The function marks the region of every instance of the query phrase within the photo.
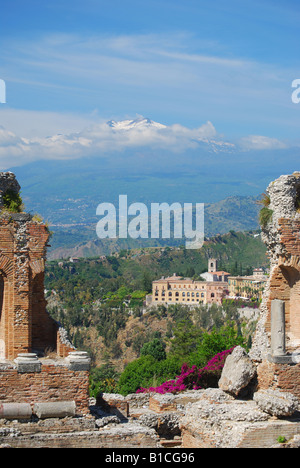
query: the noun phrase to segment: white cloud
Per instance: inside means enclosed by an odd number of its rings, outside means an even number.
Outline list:
[[[280,149],[284,149],[288,147],[285,143],[275,138],[270,138],[265,136],[257,135],[250,135],[248,136],[240,139],[239,142],[242,149],[247,150],[265,150]]]
[[[32,127],[40,127],[39,136],[31,137],[21,137],[10,130],[0,127],[0,163],[3,170],[9,167],[21,165],[34,160],[45,159],[53,160],[58,159],[74,159],[89,156],[100,157],[130,148],[147,147],[167,150],[178,153],[189,148],[194,148],[202,141],[207,141],[218,136],[212,123],[208,122],[196,129],[189,129],[179,124],[167,126],[150,121],[142,117],[113,124],[108,122],[92,123],[81,130],[48,136],[44,136],[44,122],[38,121],[39,112],[28,114]],[[21,111],[22,118],[26,117],[26,111]],[[42,120],[50,117],[42,114]],[[63,121],[63,116],[58,120]],[[15,116],[19,113],[15,110]]]
[[[11,114],[14,118],[16,132],[0,126],[0,169],[4,170],[10,167],[21,166],[29,162],[40,160],[70,160],[85,157],[113,157],[128,149],[149,148],[156,150],[166,150],[174,154],[197,148],[202,144],[208,144],[210,150],[216,153],[223,151],[235,152],[238,148],[244,151],[280,149],[287,147],[285,143],[277,139],[259,135],[251,135],[240,139],[237,144],[226,141],[218,134],[213,124],[209,120],[199,127],[191,129],[179,124],[167,126],[141,117],[121,121],[99,122],[95,123],[95,116],[79,117],[68,115],[10,110]],[[21,124],[24,120],[29,122],[26,136],[17,134],[17,130],[21,131]],[[57,128],[55,122],[64,132],[47,136],[48,130]],[[79,131],[68,131],[71,126]],[[36,135],[31,137],[32,132]],[[10,119],[6,119],[8,124]]]

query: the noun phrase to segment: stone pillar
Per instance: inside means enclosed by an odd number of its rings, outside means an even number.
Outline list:
[[[285,316],[285,302],[281,300],[276,300],[271,301],[271,355],[268,355],[268,360],[275,363],[284,364],[292,364],[292,357],[286,353]]]
[[[286,355],[285,338],[285,305],[284,301],[276,299],[272,301],[271,306],[271,350],[273,356],[282,356]]]

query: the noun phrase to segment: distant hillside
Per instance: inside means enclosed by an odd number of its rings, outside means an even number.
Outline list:
[[[72,256],[79,257],[92,257],[104,255],[110,255],[123,249],[129,249],[147,247],[172,246],[179,246],[184,244],[184,239],[140,239],[134,240],[130,238],[126,239],[97,239],[95,224],[82,224],[84,225],[64,226],[57,226],[51,227],[54,233],[51,242],[51,248],[48,253],[48,259],[68,258]],[[224,234],[230,231],[248,231],[258,229],[258,215],[259,207],[256,202],[258,198],[252,197],[247,197],[233,196],[219,202],[207,204],[205,206],[205,236],[210,237],[217,234]]]
[[[117,368],[122,370],[125,364],[139,356],[140,347],[158,332],[165,337],[175,325],[174,320],[183,320],[189,317],[182,307],[175,310],[173,320],[172,314],[154,313],[143,314],[142,305],[146,294],[150,292],[153,280],[176,273],[181,276],[198,278],[201,273],[207,271],[209,256],[219,259],[219,267],[234,275],[251,273],[254,267],[268,266],[265,247],[259,236],[253,233],[239,233],[233,231],[224,235],[218,235],[206,241],[200,250],[188,250],[181,247],[147,248],[121,251],[116,255],[103,258],[83,258],[75,263],[68,261],[51,261],[46,264],[45,287],[47,291],[48,309],[55,319],[59,320],[68,332],[71,340],[78,348],[88,350],[92,356],[96,365],[104,364],[106,360],[112,359]],[[209,313],[210,321],[213,317]]]
[[[257,202],[258,197],[242,196],[232,196],[218,202],[205,205],[205,233],[209,236],[218,233],[223,234],[232,230],[237,231],[247,231],[259,228],[258,219],[258,213],[260,208]]]
[[[68,261],[62,262],[65,266],[71,268],[73,274],[69,274],[68,283],[77,282],[82,283],[80,276],[82,272],[87,271],[91,282],[95,279],[93,275],[101,282],[102,273],[104,278],[116,278],[120,277],[119,281],[129,284],[141,281],[145,273],[153,279],[165,275],[170,275],[174,273],[185,276],[191,275],[191,268],[195,276],[207,271],[208,259],[212,257],[219,259],[219,267],[233,274],[243,273],[247,270],[255,267],[268,265],[265,246],[258,235],[253,232],[231,232],[224,235],[217,235],[205,241],[201,249],[190,250],[183,247],[170,247],[142,248],[126,250],[121,250],[118,254],[102,259],[97,257],[80,259],[75,264]],[[54,281],[46,287],[55,287],[54,283],[61,275],[61,268],[56,261],[49,261],[48,266],[48,271],[52,271],[51,277]]]

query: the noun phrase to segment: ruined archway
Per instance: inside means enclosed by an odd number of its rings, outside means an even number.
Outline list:
[[[44,271],[40,271],[39,273],[35,274],[31,280],[31,349],[39,354],[43,354],[47,350],[55,351],[57,346],[57,323],[51,318],[46,309],[46,301],[44,295]]]

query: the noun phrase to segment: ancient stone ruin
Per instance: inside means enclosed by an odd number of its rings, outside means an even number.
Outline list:
[[[88,356],[78,353],[66,338],[65,331],[51,318],[46,309],[46,301],[44,295],[44,272],[49,231],[44,223],[19,209],[15,210],[7,206],[6,198],[19,194],[20,187],[13,173],[0,173],[0,372],[0,416],[7,413],[12,414],[24,411],[26,415],[33,405],[47,402],[57,404],[69,400],[76,403],[76,412],[88,412]],[[55,358],[51,360],[47,357],[50,352]],[[84,377],[81,371],[85,372]]]
[[[257,327],[256,334],[250,356],[259,363],[258,370],[258,377],[261,388],[266,388],[270,387],[290,391],[300,399],[300,373],[299,369],[300,355],[300,172],[292,175],[282,176],[270,184],[267,190],[270,218],[268,222],[262,229],[262,238],[267,247],[270,260],[270,276],[264,294],[263,302],[261,308],[261,317]]]
[[[3,198],[8,191],[18,193],[20,188],[13,173],[0,173],[0,208],[2,212],[0,218],[0,358],[9,359],[15,359],[21,353],[28,353],[32,352],[43,353],[47,349],[56,351],[59,356],[66,356],[73,346],[62,341],[58,325],[48,314],[46,310],[46,302],[44,296],[44,271],[46,256],[46,251],[49,234],[47,227],[41,222],[34,220],[33,216],[27,213],[5,210],[3,203]]]
[[[145,393],[128,395],[104,394],[93,400],[88,398],[89,359],[87,355],[74,350],[57,323],[48,316],[43,291],[43,279],[48,233],[45,225],[32,219],[27,213],[2,213],[0,219],[0,273],[1,277],[0,338],[0,446],[19,447],[179,448],[239,448],[300,447],[300,201],[300,172],[277,179],[269,185],[266,195],[267,205],[265,209],[267,216],[262,228],[262,237],[267,246],[271,264],[269,277],[265,291],[252,347],[249,353],[237,346],[226,359],[218,387],[172,394]],[[18,191],[18,185],[13,175],[8,173],[0,175],[0,190],[4,195],[6,187]],[[46,352],[49,348],[56,353],[56,358],[49,359]]]

